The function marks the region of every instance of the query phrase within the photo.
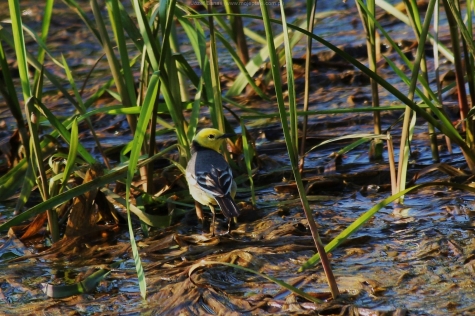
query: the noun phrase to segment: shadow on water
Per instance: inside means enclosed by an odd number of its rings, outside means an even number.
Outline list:
[[[116,234],[91,240],[82,247],[66,252],[47,252],[41,255],[34,254],[49,247],[43,236],[24,244],[11,233],[0,238],[0,310],[1,314],[106,314],[127,315],[150,314],[156,315],[199,314],[302,314],[318,312],[322,315],[345,314],[368,311],[409,311],[414,315],[438,315],[472,313],[475,309],[474,280],[475,252],[473,195],[441,187],[426,189],[407,195],[403,205],[391,204],[383,209],[357,233],[331,254],[331,261],[342,298],[319,305],[310,303],[255,275],[223,266],[204,266],[189,276],[190,268],[204,259],[238,264],[281,279],[321,299],[330,298],[323,271],[319,266],[299,274],[297,269],[316,252],[295,188],[287,181],[292,178],[278,121],[269,119],[258,122],[250,120],[248,126],[256,141],[262,165],[256,177],[257,193],[257,210],[245,210],[230,236],[212,237],[201,229],[191,205],[185,214],[175,218],[171,227],[152,231],[148,238],[137,229],[138,244],[146,275],[148,298],[141,300],[126,227],[122,225]],[[309,198],[324,244],[328,243],[360,215],[390,194],[387,153],[383,162],[368,162],[368,148],[364,145],[335,160],[332,155],[349,142],[341,141],[321,147],[308,155],[305,178],[309,186]],[[371,88],[352,71],[341,77],[341,69],[323,68],[312,72],[311,110],[332,109],[370,104]],[[79,77],[84,76],[98,57],[100,47],[87,38],[82,24],[73,13],[64,11],[66,18],[52,25],[51,43],[64,53]],[[351,43],[353,48],[365,42],[360,26],[354,23],[356,8],[326,0],[324,10],[330,12],[317,27],[322,36],[336,45]],[[310,118],[309,147],[342,134],[372,132],[371,114],[317,115]],[[42,292],[43,284],[73,284],[115,262],[121,262],[92,292],[63,299],[50,299]],[[95,117],[102,143],[110,147],[130,141],[131,137],[123,117]],[[411,176],[432,163],[426,125],[419,122],[413,146],[415,154],[410,165]],[[462,155],[456,147],[451,155],[442,145],[441,160],[454,166],[464,168]],[[63,99],[52,92],[45,95],[45,101],[57,114],[65,111]],[[86,89],[85,97],[101,82],[108,68],[104,61]],[[275,104],[260,101],[246,105],[264,112],[275,113]],[[421,182],[450,178],[438,170],[422,175]],[[383,112],[383,129],[394,123],[401,113]],[[13,204],[0,205],[0,221],[11,219]],[[249,191],[243,186],[237,197],[238,201],[249,201]],[[165,147],[173,141],[173,136],[165,135],[156,140]],[[4,106],[0,104],[7,127],[14,125]],[[34,6],[33,13],[25,16],[26,22],[39,23]],[[94,150],[92,141],[86,134],[82,139],[84,147]],[[383,105],[391,105],[394,99],[382,91]],[[218,216],[219,232],[226,229],[225,218]],[[388,27],[400,30],[402,26],[388,18]],[[314,54],[328,54],[317,43]],[[96,106],[104,106],[115,101],[105,98]],[[296,48],[297,54],[303,55],[303,43]],[[413,33],[408,29],[399,33],[407,35]],[[177,186],[177,195],[186,189]],[[392,74],[389,69],[381,69],[382,73]],[[240,125],[229,115],[230,123]],[[407,88],[395,81],[402,91]],[[63,49],[70,45],[79,49]],[[398,140],[398,130],[392,135]]]

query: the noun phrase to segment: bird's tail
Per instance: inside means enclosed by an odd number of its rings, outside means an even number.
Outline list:
[[[240,215],[240,211],[237,206],[236,204],[229,194],[225,195],[227,196],[221,197],[215,197],[216,200],[221,209],[222,212],[225,217],[228,218],[236,217]]]

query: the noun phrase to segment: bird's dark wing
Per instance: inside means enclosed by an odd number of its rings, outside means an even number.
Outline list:
[[[194,152],[187,167],[187,173],[191,178],[192,184],[197,186],[206,193],[214,198],[220,207],[224,215],[228,218],[239,216],[240,212],[236,204],[232,198],[231,194],[233,183],[232,171],[227,163],[221,155],[213,150],[201,149],[195,152]]]
[[[241,213],[239,209],[234,201],[229,194],[223,197],[215,197],[216,200],[221,209],[221,210],[225,217],[229,218],[234,217],[238,217]]]
[[[232,172],[228,164],[220,154],[212,150],[206,150],[202,151],[198,151],[194,160],[195,162],[195,172],[194,173],[197,183],[201,189],[213,196],[223,197],[231,192],[233,181]],[[201,162],[199,165],[197,162]]]

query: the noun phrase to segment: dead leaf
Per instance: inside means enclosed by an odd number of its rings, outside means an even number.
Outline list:
[[[27,229],[24,233],[20,238],[22,241],[31,237],[35,235],[42,229],[45,222],[47,218],[47,214],[48,213],[44,212],[35,217],[35,219],[29,224]]]
[[[90,233],[95,230],[97,231],[96,222],[97,224],[97,214],[94,210],[94,204],[98,191],[98,187],[80,196],[79,196],[74,199],[72,209],[66,226],[65,237],[69,238],[81,236]],[[90,168],[86,173],[83,183],[87,183],[102,175],[103,171],[101,164],[94,164]]]

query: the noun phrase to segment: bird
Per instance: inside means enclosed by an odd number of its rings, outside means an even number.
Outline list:
[[[212,236],[214,236],[215,212],[215,205],[219,205],[223,214],[228,220],[228,228],[227,235],[231,230],[231,219],[240,215],[240,211],[233,199],[237,190],[237,186],[233,178],[231,168],[219,151],[221,146],[226,139],[234,135],[232,134],[226,134],[214,128],[203,128],[193,138],[191,146],[191,157],[186,168],[186,179],[188,183],[190,193],[195,200],[201,204],[210,208],[212,213]]]

